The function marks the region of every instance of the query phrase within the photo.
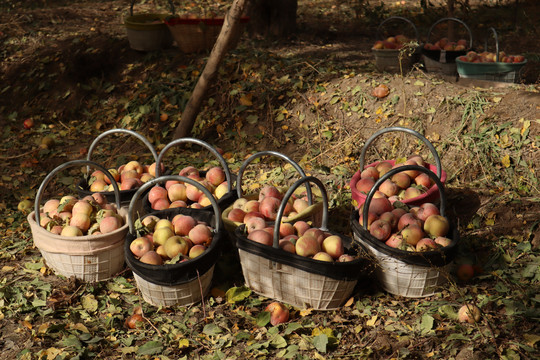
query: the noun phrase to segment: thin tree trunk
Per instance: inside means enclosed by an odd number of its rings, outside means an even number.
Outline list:
[[[206,65],[201,74],[183,113],[180,121],[175,131],[174,139],[176,139],[188,136],[191,132],[203,101],[211,84],[216,77],[220,64],[228,49],[234,34],[240,30],[240,18],[244,12],[245,4],[252,0],[234,0],[226,16],[220,33],[210,54]]]

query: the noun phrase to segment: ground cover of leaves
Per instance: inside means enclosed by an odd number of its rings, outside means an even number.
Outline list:
[[[41,181],[53,168],[69,160],[85,158],[91,142],[103,131],[117,127],[131,128],[145,135],[158,151],[170,140],[192,88],[205,63],[205,55],[183,55],[176,49],[147,54],[130,51],[122,24],[127,5],[120,1],[79,1],[68,7],[62,0],[43,3],[7,1],[0,15],[1,65],[0,108],[3,170],[0,199],[0,359],[123,359],[345,358],[402,359],[530,359],[539,357],[539,193],[538,188],[539,128],[538,45],[522,29],[538,34],[538,25],[527,23],[527,16],[520,19],[522,25],[514,29],[512,20],[499,16],[502,42],[515,53],[526,49],[530,56],[525,84],[464,83],[416,69],[404,75],[377,72],[370,52],[373,31],[382,16],[389,13],[422,18],[420,10],[388,4],[359,11],[347,2],[320,1],[316,8],[299,1],[299,35],[281,43],[244,38],[239,47],[226,58],[194,130],[194,135],[222,149],[232,171],[237,172],[244,158],[260,150],[276,150],[291,156],[309,173],[324,181],[330,196],[331,228],[349,234],[348,219],[352,208],[348,180],[358,169],[362,145],[375,131],[390,126],[405,126],[419,131],[435,145],[447,174],[448,211],[460,227],[460,253],[455,263],[473,262],[483,270],[469,281],[459,281],[449,268],[448,285],[431,297],[416,299],[394,296],[383,291],[369,269],[347,303],[338,310],[320,311],[292,307],[289,323],[273,327],[264,308],[271,300],[245,289],[239,265],[232,250],[222,255],[210,294],[201,303],[185,307],[156,308],[142,301],[129,268],[104,283],[90,284],[54,275],[34,246],[25,211],[16,207],[22,199],[34,200]],[[433,160],[421,142],[401,134],[389,134],[379,139],[367,153],[367,162],[419,152]],[[148,150],[135,141],[114,137],[104,140],[94,155],[97,162],[121,163],[130,158],[149,159]],[[255,190],[257,182],[294,182],[295,172],[276,161],[263,160],[247,172],[246,187]],[[194,147],[172,153],[166,164],[176,167],[191,163],[204,168],[216,160]],[[68,186],[81,177],[77,168],[60,175],[43,197],[69,193]],[[467,301],[482,309],[482,320],[475,324],[457,323],[454,312]],[[370,91],[381,82],[390,87],[389,97],[376,100]],[[135,312],[142,312],[144,319],[135,330],[126,327],[124,321]],[[23,119],[32,118],[35,126],[24,130]],[[496,14],[511,13],[495,6]],[[535,13],[532,3],[525,14]],[[155,6],[146,2],[141,9]],[[434,10],[424,16],[441,14]]]

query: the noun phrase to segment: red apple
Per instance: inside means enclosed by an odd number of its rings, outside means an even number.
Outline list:
[[[260,230],[255,230],[250,233],[247,237],[248,239],[264,245],[271,246],[273,245],[273,236],[268,232],[262,229]]]
[[[171,221],[174,228],[174,234],[182,236],[188,236],[189,233],[198,223],[196,219],[189,215],[178,214]]]
[[[162,265],[163,263],[163,259],[156,251],[152,250],[151,250],[142,255],[139,260],[144,263],[145,263],[153,265]]]
[[[392,232],[391,225],[387,222],[379,219],[373,222],[370,227],[370,234],[377,239],[381,241],[386,241],[390,236]]]
[[[275,220],[277,215],[277,212],[280,206],[281,202],[282,201],[278,198],[270,196],[265,196],[260,202],[259,208],[260,212],[264,215],[266,219],[271,220]]]
[[[271,302],[265,309],[265,311],[270,312],[271,317],[270,319],[270,323],[274,326],[278,325],[279,324],[287,322],[289,319],[289,311],[287,307],[281,303],[279,302]]]
[[[265,185],[261,190],[259,194],[259,202],[263,202],[261,201],[266,197],[272,197],[276,198],[280,200],[282,199],[282,195],[278,188],[272,185]]]
[[[221,167],[218,166],[210,168],[206,173],[205,177],[210,183],[216,187],[226,180],[226,176],[225,172]]]
[[[210,228],[205,224],[198,224],[190,230],[188,236],[193,243],[194,244],[198,244],[202,245],[209,246],[213,238],[213,234]]]
[[[139,237],[131,241],[130,245],[130,249],[133,254],[137,257],[141,257],[142,256],[147,252],[153,249],[153,245],[151,241],[151,240],[146,237]]]
[[[475,305],[471,304],[466,304],[461,307],[458,311],[458,321],[461,322],[466,322],[472,324],[480,321],[481,316],[481,312],[479,308]]]
[[[434,240],[430,238],[421,238],[416,245],[416,250],[419,251],[429,251],[437,249],[438,247]]]
[[[246,214],[242,209],[238,208],[234,208],[230,210],[231,211],[227,214],[227,218],[232,221],[242,223]]]

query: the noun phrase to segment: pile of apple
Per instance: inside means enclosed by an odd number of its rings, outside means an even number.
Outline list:
[[[147,233],[132,240],[130,244],[130,250],[137,259],[144,263],[155,265],[169,264],[187,261],[201,255],[205,252],[212,242],[214,234],[213,229],[207,223],[200,221],[189,215],[178,214],[171,219],[161,219],[157,216],[151,215],[144,217],[141,222]]]
[[[210,199],[196,186],[175,180],[170,180],[165,182],[165,187],[160,186],[156,186],[151,189],[148,194],[148,200],[153,210],[162,210],[170,208],[185,207],[200,209],[211,205]],[[198,169],[192,166],[187,166],[180,170],[179,175],[195,180],[211,192],[215,199],[219,199],[228,193],[228,185],[225,172],[222,168],[217,166],[209,169],[203,177]]]
[[[424,45],[424,49],[428,50],[432,50],[459,51],[463,51],[468,49],[468,42],[464,39],[460,39],[455,42],[448,39],[449,38],[444,37],[433,43],[428,42]]]
[[[469,51],[466,55],[458,57],[458,59],[464,62],[481,63],[491,63],[496,62],[497,57],[495,53],[490,52],[486,52],[478,53],[474,51]],[[508,55],[502,50],[499,54],[499,62],[508,63],[521,63],[525,61],[525,57],[522,55]]]
[[[386,180],[381,185],[373,197],[386,197],[392,202],[413,199],[425,193],[434,183],[432,179],[425,173],[414,170],[409,170],[394,174],[391,178]],[[405,165],[417,165],[427,167],[426,163],[421,155],[412,155],[405,162],[393,164],[387,161],[382,161],[377,164],[364,169],[355,185],[356,190],[367,195],[374,185],[376,181],[390,170]]]
[[[400,49],[404,47],[407,43],[411,42],[411,39],[407,38],[405,35],[399,34],[399,35],[387,37],[385,40],[379,40],[375,42],[372,48],[373,49]]]
[[[96,235],[109,233],[121,228],[124,224],[124,218],[118,212],[115,204],[108,202],[105,196],[99,193],[95,193],[78,200],[75,196],[67,195],[59,199],[50,199],[46,201],[40,210],[40,226],[57,235],[66,236],[73,236]]]
[[[403,207],[396,207],[385,197],[373,198],[368,211],[367,228],[371,235],[385,244],[390,247],[408,251],[429,251],[447,246],[452,242],[447,236],[450,229],[450,225],[448,219],[440,214],[439,208],[432,203],[425,203],[419,206],[414,206],[407,209]],[[359,222],[363,227],[363,204],[359,210]]]
[[[137,161],[133,160],[116,168],[107,169],[119,186],[119,190],[129,190],[138,188],[146,182],[155,178],[156,174],[155,170],[156,164],[144,165]],[[110,192],[114,191],[113,187],[109,178],[100,170],[96,170],[91,173],[88,183],[90,192]]]

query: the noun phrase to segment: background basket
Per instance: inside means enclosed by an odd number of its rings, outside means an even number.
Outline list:
[[[245,198],[249,200],[258,200],[258,194],[243,195],[242,182],[244,172],[248,165],[254,160],[263,156],[271,156],[279,158],[291,164],[300,175],[302,177],[306,176],[304,171],[300,166],[300,165],[287,156],[278,152],[272,151],[263,151],[252,155],[244,161],[239,170],[236,183],[236,198]],[[286,220],[286,222],[295,222],[301,220],[308,222],[311,221],[313,226],[317,227],[321,225],[323,204],[320,202],[313,203],[313,195],[309,184],[306,184],[306,195],[307,193],[309,207],[297,215]],[[231,203],[222,213],[222,220],[228,232],[233,233],[237,227],[243,223],[233,221],[227,218],[233,207]],[[280,188],[280,192],[286,190],[285,188]]]
[[[158,156],[156,151],[149,141],[145,137],[134,131],[125,129],[112,129],[104,132],[94,139],[88,150],[87,160],[90,161],[95,148],[102,139],[112,134],[127,134],[137,138],[148,148],[152,155],[155,162],[157,163]],[[90,173],[89,171],[87,177],[81,179],[78,184],[77,191],[80,197],[93,194],[90,190],[89,179]],[[132,189],[128,190],[120,190],[120,204],[123,206],[128,206],[137,189]],[[104,194],[108,201],[112,202],[115,198],[114,192],[106,191],[100,193]],[[105,173],[110,174],[107,170]]]
[[[29,223],[35,245],[40,251],[47,264],[55,273],[68,277],[73,276],[84,281],[93,282],[107,280],[123,269],[124,261],[124,254],[123,243],[128,230],[127,222],[120,228],[110,233],[105,234],[70,237],[53,234],[40,226],[40,217],[39,212],[42,195],[44,190],[56,173],[69,167],[77,166],[82,164],[93,166],[103,171],[107,170],[94,162],[82,160],[75,160],[63,164],[59,166],[46,176],[37,192],[35,203],[35,210],[28,215],[27,219]],[[110,178],[116,193],[116,205],[121,215],[125,216],[120,207],[118,186],[110,174],[106,172]]]
[[[342,305],[350,296],[360,277],[364,275],[365,260],[361,257],[349,262],[327,262],[315,260],[287,252],[279,248],[279,227],[286,203],[297,187],[306,182],[313,182],[320,188],[324,203],[321,230],[329,232],[326,227],[328,214],[328,202],[324,185],[316,178],[309,176],[298,180],[287,192],[278,212],[274,228],[274,243],[272,247],[248,240],[244,232],[244,225],[236,228],[235,233],[242,271],[247,286],[260,295],[290,304],[297,307],[321,310],[335,309]],[[359,248],[348,238],[340,235],[344,240],[346,249],[350,253],[359,252]]]
[[[160,171],[164,156],[171,148],[183,143],[191,143],[199,145],[208,150],[216,157],[224,171],[226,176],[227,186],[227,193],[219,199],[217,199],[218,206],[222,210],[230,206],[237,198],[237,192],[233,190],[233,186],[234,180],[229,167],[226,161],[215,148],[206,142],[193,138],[180,138],[182,139],[177,139],[171,142],[164,147],[157,158],[156,167],[156,177],[161,176]],[[155,213],[159,214],[159,211],[152,210],[148,197],[148,193],[144,195],[142,202],[143,204],[143,211],[146,213]],[[201,210],[211,211],[213,207],[209,206],[202,208]],[[204,175],[205,171],[200,173]]]
[[[413,252],[389,247],[381,241],[373,237],[367,229],[368,209],[374,194],[382,182],[400,171],[415,170],[427,173],[436,183],[440,193],[440,214],[445,217],[445,210],[446,200],[444,192],[444,185],[434,173],[424,167],[413,165],[408,165],[391,170],[378,180],[368,195],[363,210],[363,226],[359,224],[359,213],[356,209],[352,211],[351,220],[351,226],[354,240],[358,242],[367,250],[376,266],[375,274],[383,289],[392,294],[408,297],[421,297],[430,296],[440,290],[440,286],[446,282],[452,262],[457,254],[457,246],[459,235],[454,226],[451,230],[451,244],[441,249],[423,252]]]
[[[361,153],[359,170],[351,177],[350,186],[353,201],[356,202],[356,206],[358,207],[364,203],[367,196],[356,189],[356,184],[360,179],[362,170],[368,167],[375,166],[380,162],[375,162],[368,165],[364,166],[367,149],[374,140],[385,133],[398,131],[407,133],[415,136],[424,142],[430,151],[435,161],[435,165],[427,164],[427,168],[433,172],[435,172],[442,183],[446,181],[447,174],[441,167],[440,159],[436,150],[432,144],[423,136],[417,132],[411,129],[400,127],[389,127],[380,130],[373,134],[365,143]],[[439,197],[439,193],[436,182],[428,191],[417,197],[400,201],[408,205],[419,205],[426,202],[436,202]],[[393,165],[395,164],[395,160],[386,160]]]
[[[126,17],[124,24],[126,28],[128,40],[131,48],[140,51],[153,51],[163,49],[171,46],[173,41],[172,36],[164,21],[169,14],[162,14],[150,13],[133,15],[133,8],[135,0],[132,0],[130,8],[130,16]],[[171,14],[174,14],[174,6],[170,0],[168,0],[171,10]]]
[[[200,301],[210,288],[214,267],[220,255],[220,247],[224,234],[221,219],[221,213],[217,203],[208,190],[194,180],[181,176],[170,175],[159,177],[143,185],[135,194],[129,207],[128,218],[129,232],[124,243],[125,255],[126,262],[133,273],[138,288],[142,295],[143,299],[151,305],[158,306],[189,305]],[[162,211],[156,216],[170,219],[180,213],[194,217],[211,225],[214,229],[213,241],[203,254],[189,261],[173,264],[153,265],[140,262],[129,249],[130,244],[137,236],[134,221],[135,209],[137,200],[146,190],[160,182],[169,180],[175,180],[185,182],[198,187],[211,200],[214,213],[185,208],[176,208]]]
[[[421,56],[421,45],[415,45],[412,49],[408,48],[396,49],[372,49],[373,54],[375,57],[375,63],[376,67],[379,71],[396,72],[405,72],[410,70],[413,64],[419,61]],[[419,43],[419,34],[417,28],[411,21],[406,18],[397,16],[393,16],[386,19],[377,27],[376,38],[379,40],[383,39],[386,27],[390,28],[389,23],[406,23],[414,32],[414,37]],[[395,28],[391,35],[397,35]],[[398,29],[402,33],[401,28]]]
[[[496,57],[495,62],[483,63],[466,62],[456,59],[457,69],[458,73],[461,78],[469,78],[473,79],[495,81],[511,83],[517,83],[520,81],[522,68],[526,65],[527,61],[526,58],[523,62],[517,63],[509,63],[499,62],[499,45],[497,32],[494,28],[490,28],[494,38],[495,44],[495,53]],[[487,49],[487,38],[485,47]]]
[[[165,20],[165,23],[181,51],[185,53],[194,53],[209,50],[213,47],[224,23],[224,18],[205,18],[193,19],[173,17]],[[230,47],[235,48],[242,34],[245,25],[250,19],[245,17],[240,19],[241,26],[238,29],[232,36]]]

